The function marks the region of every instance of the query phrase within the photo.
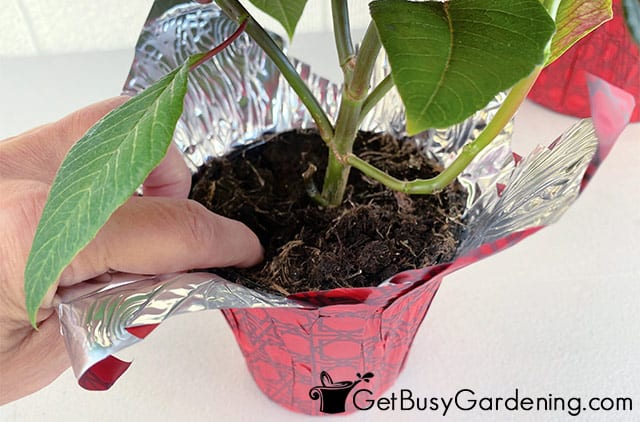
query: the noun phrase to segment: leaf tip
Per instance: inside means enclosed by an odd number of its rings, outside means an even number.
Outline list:
[[[26,302],[26,309],[28,318],[31,325],[35,330],[38,330],[37,321],[37,314],[40,306],[40,302],[37,305],[33,305],[38,302],[36,301],[35,301],[31,298],[27,297]]]
[[[32,327],[35,331],[39,331],[38,326],[37,327],[36,315],[34,314],[29,313],[29,321]]]
[[[44,300],[45,292],[44,294],[40,291],[38,283],[33,281],[37,279],[37,278],[33,276],[32,264],[28,261],[24,276],[25,304],[28,319],[33,328],[37,330],[37,315],[41,305]],[[50,287],[52,283],[46,285]]]

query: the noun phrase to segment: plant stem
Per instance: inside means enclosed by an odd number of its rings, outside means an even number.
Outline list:
[[[561,2],[561,0],[542,0],[543,5],[553,20],[556,21],[558,9]]]
[[[329,206],[336,206],[341,205],[350,171],[350,167],[341,159],[351,153],[357,130],[361,104],[360,102],[351,100],[345,95],[343,95],[336,123],[336,132],[329,149],[329,155],[322,193],[322,197]]]
[[[562,0],[542,0],[542,3],[545,8],[550,16],[556,24],[556,31],[557,29],[557,15],[561,1]],[[545,57],[545,65],[550,64],[549,59],[551,55],[552,44],[554,37],[553,35],[548,41],[545,47],[544,53]]]
[[[513,116],[526,97],[543,67],[542,65],[536,67],[530,75],[516,84],[511,90],[495,115],[477,139],[466,145],[453,163],[440,174],[430,179],[418,179],[411,181],[402,181],[391,176],[351,153],[345,157],[346,162],[361,171],[366,175],[378,181],[391,189],[410,194],[428,194],[438,192],[451,183],[464,170],[480,151],[484,149],[498,135]]]
[[[355,55],[351,37],[349,17],[348,4],[346,0],[332,0],[332,14],[335,42],[340,66],[343,71],[345,83],[350,81],[353,71]]]
[[[284,53],[264,29],[255,20],[244,7],[240,4],[238,0],[216,0],[217,4],[225,13],[229,17],[238,22],[242,21],[246,19],[247,24],[246,29],[247,34],[259,45],[278,68],[291,87],[296,93],[309,112],[316,124],[321,137],[326,142],[333,138],[334,129],[328,117],[313,94],[311,92]]]
[[[375,26],[372,21],[368,27],[365,34],[358,54],[353,76],[351,83],[345,87],[344,94],[357,101],[363,101],[369,89],[372,72],[381,47],[381,43]]]
[[[351,167],[343,158],[351,154],[360,120],[361,109],[369,87],[372,71],[381,46],[377,31],[371,23],[363,39],[351,80],[345,82],[333,140],[329,145],[329,155],[322,193],[322,197],[329,206],[339,206],[342,202]]]
[[[247,25],[246,19],[241,22],[239,26],[234,33],[221,43],[206,53],[188,69],[191,71],[193,70],[223,50],[227,47],[236,39],[243,33]]]
[[[388,92],[394,85],[393,80],[390,73],[373,89],[365,99],[362,105],[358,127],[361,123],[366,116],[375,106]]]

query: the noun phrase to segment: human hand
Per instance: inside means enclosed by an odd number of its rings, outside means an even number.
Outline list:
[[[186,199],[190,186],[191,176],[176,148],[172,146],[164,160],[150,175],[144,184],[145,197],[133,197],[115,212],[93,241],[74,259],[45,298],[37,317],[38,331],[32,328],[25,309],[24,271],[36,228],[55,174],[68,150],[94,123],[111,110],[126,101],[125,96],[98,103],[76,112],[55,123],[48,124],[0,142],[0,226],[4,230],[0,239],[0,396],[0,405],[36,391],[50,383],[69,366],[53,304],[53,298],[58,288],[71,286],[96,277],[108,277],[108,271],[118,271],[145,274],[166,273],[197,268],[236,266],[241,267],[254,265],[262,259],[262,249],[256,236],[243,224],[212,213],[196,202]]]

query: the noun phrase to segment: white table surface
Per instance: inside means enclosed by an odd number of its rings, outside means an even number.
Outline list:
[[[509,249],[448,276],[442,286],[416,338],[405,369],[389,393],[410,388],[415,395],[431,397],[450,396],[465,388],[474,390],[478,396],[507,397],[517,388],[523,397],[631,397],[634,412],[582,412],[578,420],[640,420],[640,146],[640,124],[628,127],[586,191],[560,221]],[[88,392],[78,387],[70,369],[44,390],[0,408],[1,421],[54,421],[263,420],[299,420],[304,418],[269,401],[253,383],[231,333],[218,311],[172,318],[140,344],[120,355],[135,360],[126,374],[107,392]],[[131,62],[132,51],[27,58],[0,59],[0,139],[56,119],[82,106],[118,94]],[[575,120],[527,103],[522,108],[516,126],[514,149],[523,155],[537,143],[548,144]],[[492,420],[569,420],[568,412],[499,412],[451,410],[447,419],[459,421]],[[295,43],[292,54],[313,64],[329,77],[334,56],[314,44],[326,36],[309,36]],[[441,419],[437,412],[366,411],[348,416],[346,420],[414,420],[421,418]]]

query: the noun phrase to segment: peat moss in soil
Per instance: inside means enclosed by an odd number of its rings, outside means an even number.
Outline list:
[[[191,197],[215,212],[243,222],[257,234],[265,248],[265,262],[250,269],[211,269],[226,278],[255,289],[286,295],[299,292],[347,287],[375,286],[398,272],[449,261],[454,256],[463,223],[461,219],[467,193],[456,183],[435,195],[410,196],[391,191],[352,168],[344,204],[336,208],[322,208],[309,197],[302,175],[312,162],[318,169],[313,178],[315,185],[321,186],[327,159],[326,147],[314,131],[292,131],[272,136],[263,143],[213,161],[196,175]],[[413,142],[395,139],[387,135],[360,133],[354,145],[354,152],[374,165],[401,179],[431,178],[441,170],[419,153]]]

